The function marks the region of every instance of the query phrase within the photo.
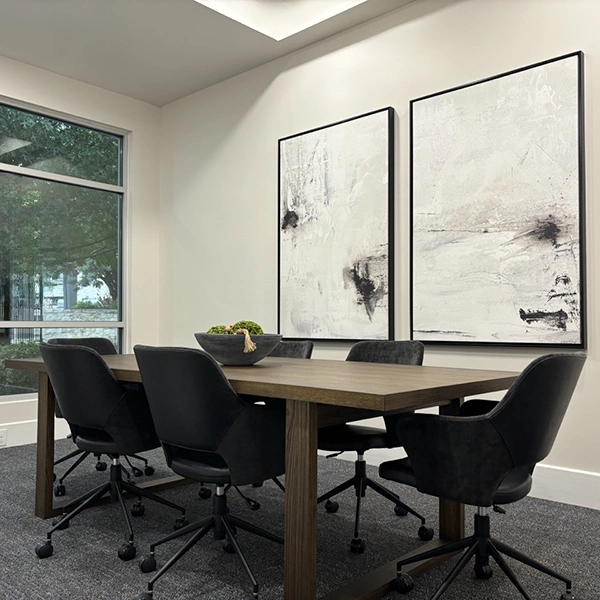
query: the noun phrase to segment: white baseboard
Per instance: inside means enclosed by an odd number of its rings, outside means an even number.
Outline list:
[[[16,446],[35,443],[37,436],[37,419],[8,423],[0,423],[0,429],[7,429],[6,433],[7,447],[12,446]],[[55,419],[55,439],[65,438],[70,432],[68,425],[64,419]]]
[[[542,464],[538,464],[534,473],[534,481],[531,496],[554,501],[600,510],[600,473],[583,471]],[[385,461],[398,459],[407,456],[402,449],[382,449],[365,452],[365,459],[368,464],[377,466]],[[346,452],[337,457],[343,460],[354,461],[357,455],[352,452]],[[330,452],[319,451],[322,456]]]
[[[600,473],[590,472],[540,464],[535,468],[533,488],[530,495],[536,497],[594,509],[600,510]]]

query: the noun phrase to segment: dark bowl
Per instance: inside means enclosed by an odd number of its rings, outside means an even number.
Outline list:
[[[244,353],[245,336],[240,334],[209,334],[204,332],[194,334],[198,342],[203,349],[214,357],[217,361],[226,366],[244,366],[254,364],[266,357],[282,339],[282,335],[276,334],[251,335],[252,340],[256,345],[256,349],[248,353]]]

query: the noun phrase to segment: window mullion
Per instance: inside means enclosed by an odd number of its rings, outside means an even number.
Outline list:
[[[124,194],[124,187],[84,179],[37,170],[25,167],[15,166],[0,162],[0,172],[6,172],[28,177],[54,182],[67,184],[85,188],[122,194]]]

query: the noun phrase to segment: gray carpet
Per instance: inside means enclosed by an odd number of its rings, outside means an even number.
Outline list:
[[[0,600],[135,600],[145,589],[149,576],[140,572],[137,561],[121,562],[116,552],[125,539],[125,528],[117,504],[89,509],[74,519],[69,529],[53,534],[54,556],[40,561],[33,552],[36,544],[44,539],[49,523],[33,517],[35,447],[24,446],[0,450]],[[491,514],[493,535],[571,576],[577,600],[598,600],[600,596],[600,512],[531,498],[507,507],[508,515]],[[330,516],[319,506],[319,595],[323,594],[421,544],[416,534],[420,522],[411,516],[397,518],[389,503],[369,490],[363,504],[362,535],[368,545],[364,555],[353,555],[347,548],[352,535],[355,499],[352,490],[339,496],[340,510]],[[237,600],[249,597],[250,585],[236,555],[225,554],[218,542],[208,536],[156,584],[155,600]],[[238,539],[260,583],[262,600],[282,599],[283,547],[240,531]],[[243,488],[262,504],[259,511],[251,511],[233,489],[229,494],[231,513],[282,534],[283,496],[271,481],[260,488]],[[509,600],[522,598],[494,564],[495,574],[489,581],[476,580],[469,566],[445,594],[445,600]],[[145,517],[133,519],[138,555],[146,552],[149,543],[170,532],[176,514],[171,510],[147,501]],[[564,589],[561,583],[508,559],[534,600],[559,599]],[[319,459],[319,492],[325,491],[352,475],[353,463],[334,459]],[[108,474],[96,472],[90,458],[66,480],[68,499],[104,481]],[[188,486],[162,493],[187,507],[190,520],[210,514],[210,502],[197,498],[197,486]],[[427,600],[456,560],[451,560],[417,580],[407,600]],[[431,518],[429,522],[437,531],[437,501],[396,485],[404,500]],[[160,567],[183,540],[176,540],[156,550]],[[169,474],[159,450],[148,454],[159,475]],[[68,439],[57,442],[57,456],[75,448]],[[471,531],[472,517],[468,508],[467,531]],[[371,476],[376,477],[376,468],[369,467]],[[403,597],[391,592],[390,599]]]

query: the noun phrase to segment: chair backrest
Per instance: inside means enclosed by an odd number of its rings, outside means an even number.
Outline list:
[[[275,357],[296,358],[309,359],[312,354],[314,344],[310,341],[280,341],[278,345],[273,350],[268,356]]]
[[[158,436],[161,442],[184,448],[211,452],[215,451],[230,425],[246,404],[236,394],[218,364],[211,355],[199,349],[168,347],[155,347],[136,345],[134,350],[150,406]]]
[[[410,414],[398,421],[397,432],[411,460],[418,488],[421,492],[456,501],[479,506],[490,506],[502,484],[511,473],[516,481],[523,481],[524,487],[516,490],[515,500],[528,493],[531,482],[530,476],[536,464],[549,454],[570,401],[586,358],[582,353],[544,355],[531,362],[515,381],[502,400],[493,406],[487,413],[470,416],[450,416],[427,414]]]
[[[200,349],[138,346],[134,349],[159,439],[163,447],[168,465],[181,474],[189,473],[190,462],[197,466],[226,467],[229,473],[227,481],[234,485],[243,485],[280,476],[285,470],[285,413],[277,408],[246,401],[238,396],[213,357]],[[216,483],[215,477],[221,477],[211,469],[212,481]]]
[[[507,392],[502,400],[487,416],[506,444],[516,466],[532,465],[544,459],[550,452],[562,422],[586,359],[583,353],[551,354],[542,356],[530,363]]]
[[[73,346],[73,345],[86,347],[94,350],[101,355],[113,355],[117,354],[117,350],[111,340],[107,338],[95,337],[88,337],[84,338],[55,338],[47,340],[48,344],[64,345]]]
[[[86,338],[53,338],[46,341],[49,344],[65,346],[81,346],[93,349],[100,355],[113,355],[118,353],[112,341],[106,338],[94,337],[88,337]],[[63,417],[58,401],[55,405],[55,415],[59,418],[63,418]]]
[[[348,361],[370,362],[396,364],[411,365],[422,365],[424,353],[424,346],[422,342],[406,340],[408,341],[364,341],[358,342],[352,346],[346,359]]]
[[[125,391],[99,354],[91,348],[69,344],[50,343],[41,343],[40,348],[56,397],[62,416],[73,426],[102,429],[111,413],[124,395]]]

